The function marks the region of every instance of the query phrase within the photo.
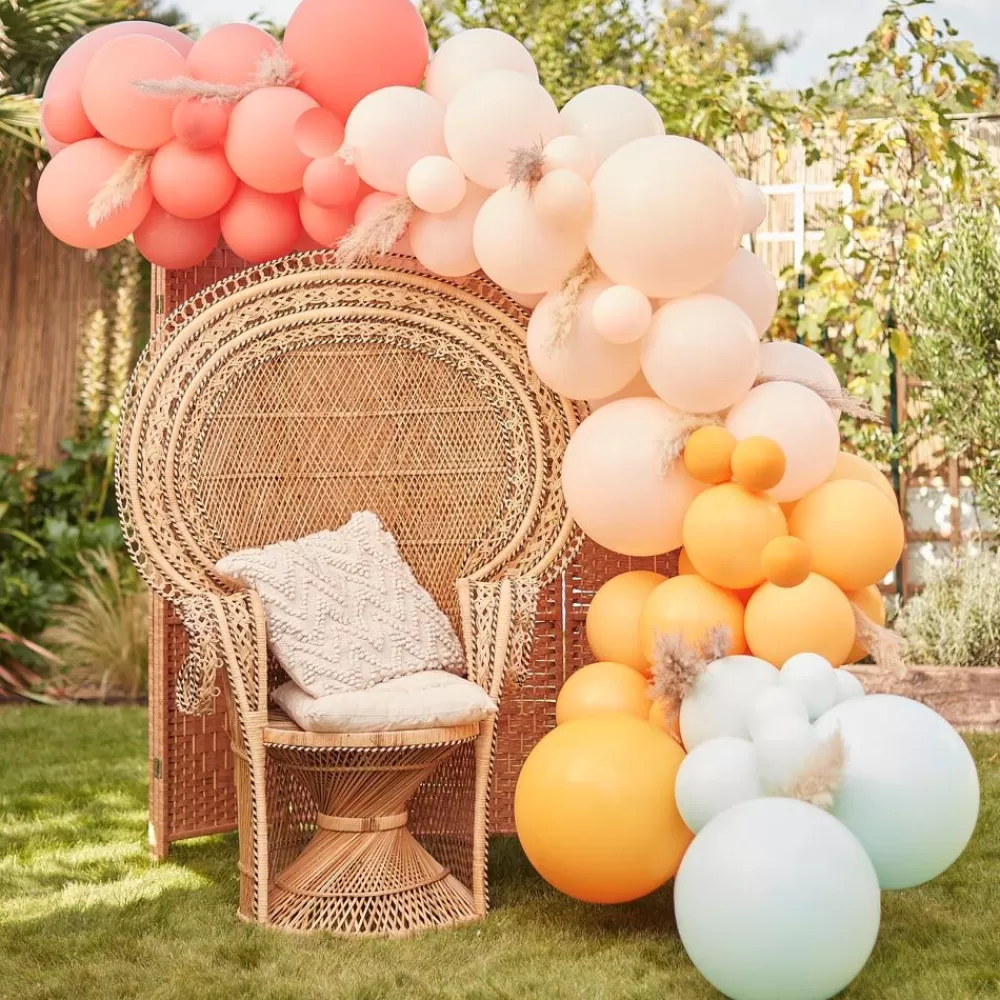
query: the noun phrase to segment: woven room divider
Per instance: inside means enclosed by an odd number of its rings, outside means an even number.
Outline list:
[[[152,596],[150,622],[150,709],[149,713],[150,847],[154,857],[166,857],[171,842],[235,830],[237,819],[233,765],[221,695],[212,716],[186,716],[177,711],[175,698],[177,674],[187,655],[187,637],[169,603]],[[546,587],[540,595],[529,678],[520,686],[510,681],[503,698],[491,806],[491,829],[496,834],[514,834],[513,797],[519,770],[532,747],[555,725],[555,700],[567,676],[591,660],[584,629],[587,608],[594,592],[609,577],[631,569],[653,569],[668,574],[674,570],[673,559],[628,559],[587,542],[561,577]],[[244,269],[244,262],[220,249],[204,265],[183,271],[154,270],[152,319],[156,327],[178,306],[207,287]]]

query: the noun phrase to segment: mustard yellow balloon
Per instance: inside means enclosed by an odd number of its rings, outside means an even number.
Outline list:
[[[649,682],[641,673],[623,664],[611,662],[599,662],[584,667],[572,674],[563,685],[556,702],[556,726],[583,718],[606,714],[624,714],[648,720],[652,701],[649,691]]]
[[[559,891],[585,902],[604,904],[626,903],[654,892],[675,875],[692,838],[676,808],[674,790],[676,774],[686,754],[675,741],[647,721],[619,714],[582,719],[560,726],[545,736],[530,753],[519,777],[514,804],[516,828],[525,854],[541,876]]]
[[[854,454],[846,452],[841,452],[833,472],[830,476],[828,481],[841,480],[852,480],[866,482],[878,489],[893,505],[898,507],[898,499],[890,481],[874,464]]]
[[[643,656],[639,636],[639,620],[643,607],[653,590],[666,580],[666,576],[650,571],[631,571],[611,578],[595,594],[586,618],[586,634],[591,649],[597,659],[624,664],[641,672],[648,672],[649,666]]]
[[[807,545],[795,536],[782,536],[771,541],[765,548],[762,554],[762,567],[766,580],[780,587],[794,587],[805,581],[811,571],[812,557]]]
[[[872,585],[861,590],[848,594],[849,601],[878,626],[886,626],[887,614],[882,594],[877,585]],[[845,663],[850,664],[858,663],[870,654],[857,640]]]
[[[752,493],[739,484],[727,483],[709,489],[695,498],[686,514],[683,527],[684,550],[699,574],[718,586],[730,589],[744,589],[759,585],[765,577],[761,562],[762,553],[770,542],[789,533],[787,523],[778,504],[762,494]]]
[[[813,553],[813,571],[828,578],[845,591],[852,592],[881,581],[893,568],[901,556],[905,542],[903,522],[898,510],[875,486],[856,480],[837,480],[823,484],[799,501],[791,518],[790,533],[801,539]]]
[[[746,641],[752,654],[780,668],[794,655],[807,652],[819,654],[835,666],[844,664],[854,644],[855,634],[854,613],[846,596],[838,587],[825,577],[812,572],[803,583],[791,588],[783,588],[771,583],[764,583],[749,600],[745,615]]]
[[[731,468],[731,460],[738,443],[732,433],[723,427],[715,426],[707,426],[694,431],[689,438],[685,447],[683,460],[688,473],[699,482],[710,485],[714,485],[729,481],[732,477]]]

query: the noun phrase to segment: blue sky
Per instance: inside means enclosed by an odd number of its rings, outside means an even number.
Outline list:
[[[826,55],[830,52],[857,43],[875,22],[887,0],[733,0],[732,10],[749,15],[752,22],[770,35],[787,34],[802,36],[798,49],[780,61],[774,74],[775,81],[783,85],[798,86],[806,84],[824,69]],[[975,41],[979,50],[996,58],[1000,56],[1000,0],[939,0],[925,9],[936,19],[948,17],[965,37]],[[297,5],[297,0],[179,0],[190,15],[207,24],[244,20],[253,12],[260,12],[284,21]]]

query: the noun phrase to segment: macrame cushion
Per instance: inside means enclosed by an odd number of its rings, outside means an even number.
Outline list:
[[[269,646],[279,663],[304,692],[316,698],[369,688],[388,680],[424,671],[465,672],[462,648],[450,622],[401,557],[395,541],[373,513],[358,513],[340,529],[230,554],[217,564],[219,571],[257,589],[264,609]]]
[[[498,707],[478,685],[449,673],[440,671],[427,671],[387,681],[365,691],[343,693],[314,698],[304,692],[293,682],[285,683],[273,693],[273,699],[299,727],[308,732],[379,732],[447,727],[482,721],[496,713]]]

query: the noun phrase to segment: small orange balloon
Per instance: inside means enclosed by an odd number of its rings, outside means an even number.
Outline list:
[[[851,603],[866,615],[872,622],[881,627],[885,626],[887,619],[887,614],[882,594],[877,585],[873,585],[847,595]],[[848,664],[857,663],[871,655],[857,640],[846,662]]]
[[[724,427],[710,426],[701,428],[692,433],[686,444],[683,459],[688,473],[699,482],[714,486],[731,480],[731,460],[737,444],[735,437]]]
[[[648,673],[649,665],[643,657],[639,634],[639,621],[642,610],[649,596],[667,578],[660,574],[648,571],[634,571],[621,574],[607,581],[594,596],[586,620],[586,631],[588,642],[595,656],[600,660],[623,664],[643,673]]]
[[[652,662],[657,635],[677,634],[689,645],[696,647],[707,640],[711,631],[720,626],[730,629],[731,639],[728,655],[742,654],[746,649],[743,624],[744,608],[735,595],[697,575],[689,575],[668,579],[650,595],[640,617],[640,636],[644,657]]]
[[[571,675],[563,685],[556,702],[556,724],[560,725],[590,716],[608,714],[624,714],[648,720],[651,703],[648,682],[639,672],[623,664],[611,662],[599,662],[582,668]]]
[[[879,582],[894,568],[902,553],[905,542],[903,522],[898,510],[871,484],[855,480],[834,480],[819,487],[799,501],[790,523],[790,533],[802,539],[812,552],[814,571],[828,578],[843,590],[851,592]]]
[[[727,483],[708,489],[695,498],[686,514],[683,527],[684,549],[698,573],[714,584],[729,589],[742,589],[759,585],[764,579],[761,561],[763,550],[773,539],[787,535],[788,529],[785,518],[776,502],[765,496],[750,492],[737,483]]]
[[[787,588],[797,586],[805,581],[811,571],[812,557],[808,547],[799,539],[793,536],[785,536],[775,539],[766,546],[762,554],[762,566],[766,580],[777,586]]]
[[[846,596],[834,583],[813,572],[803,583],[791,588],[782,588],[770,583],[763,584],[749,601],[745,616],[746,640],[752,654],[780,668],[794,655],[807,652],[819,654],[836,667],[845,662],[854,644],[855,634],[854,613]]]
[[[680,745],[683,745],[680,729],[679,718],[679,706],[671,700],[666,698],[661,698],[654,702],[649,714],[649,722],[665,732]]]
[[[833,472],[827,481],[844,480],[852,480],[865,482],[877,488],[893,505],[898,507],[898,498],[890,481],[874,464],[854,454],[846,452],[841,452]]]
[[[785,475],[787,464],[784,452],[778,443],[772,439],[758,436],[746,438],[738,443],[732,455],[732,479],[751,492],[764,492],[777,486]]]

